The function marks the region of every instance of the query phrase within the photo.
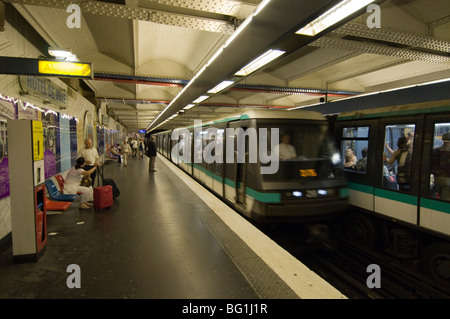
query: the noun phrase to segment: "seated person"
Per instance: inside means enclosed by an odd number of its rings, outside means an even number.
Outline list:
[[[95,163],[94,167],[89,170],[84,170],[86,163],[84,157],[79,157],[76,161],[76,165],[70,169],[65,179],[64,184],[64,194],[74,194],[81,193],[81,203],[79,207],[81,209],[89,209],[93,206],[88,202],[93,201],[93,190],[92,186],[88,187],[82,186],[80,184],[83,177],[89,176],[95,171],[97,167],[97,163]]]
[[[116,158],[120,157],[121,154],[118,152],[114,146],[111,146],[109,150],[111,157]]]
[[[274,152],[279,154],[279,159],[283,161],[284,160],[296,159],[297,155],[294,146],[290,145],[290,136],[287,132],[281,136],[281,142],[279,145],[275,146]]]

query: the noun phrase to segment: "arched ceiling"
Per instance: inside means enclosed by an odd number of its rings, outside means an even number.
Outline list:
[[[295,28],[340,1],[272,0],[255,17],[240,36],[220,56],[191,87],[182,92],[184,88],[226,42],[244,20],[253,15],[262,0],[132,0],[98,1],[8,0],[47,42],[51,46],[71,49],[81,61],[94,63],[95,79],[85,81],[94,92],[99,102],[107,106],[108,112],[132,131],[156,128],[160,129],[193,124],[194,119],[208,120],[234,112],[238,108],[271,107],[287,109],[318,103],[322,97],[329,101],[360,93],[379,91],[425,82],[450,78],[450,6],[448,0],[405,0],[377,1],[380,5],[381,28],[368,28],[367,21],[371,13],[354,16],[341,26],[312,41],[305,41],[303,36],[295,35]],[[274,62],[244,78],[228,89],[212,96],[203,103],[160,125],[166,119],[176,113],[217,80],[225,80],[239,61],[244,67],[258,51],[263,53],[270,45],[287,50],[286,54]],[[69,15],[67,8],[73,2],[81,7],[81,28],[68,28],[66,22]]]

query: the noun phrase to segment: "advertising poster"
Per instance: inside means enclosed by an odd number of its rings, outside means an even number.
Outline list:
[[[84,136],[83,143],[84,145],[84,141],[88,138],[90,138],[94,143],[94,119],[92,113],[88,111],[85,112],[84,121],[84,132],[83,136]]]
[[[44,148],[43,143],[44,145],[43,125],[42,122],[38,121],[32,121],[32,125],[33,145],[33,161],[38,161],[43,159],[44,157]]]
[[[70,144],[71,162],[71,166],[75,166],[78,149],[78,142],[77,137],[78,139],[77,131],[78,127],[81,127],[81,125],[77,125],[78,121],[74,118],[69,119],[70,135]]]
[[[105,130],[103,127],[97,126],[97,150],[99,155],[105,153]]]
[[[42,113],[42,120],[44,131],[44,151],[45,173],[45,177],[46,179],[60,172],[61,165],[60,164],[60,148],[56,145],[61,143],[57,140],[59,136],[59,127],[58,114],[54,112],[47,112],[46,114]]]
[[[60,159],[60,171],[62,172],[67,170],[71,168],[72,164],[71,157],[72,157],[71,142],[71,135],[70,118],[59,115],[59,129],[57,133],[59,133],[59,139]]]
[[[8,152],[7,147],[7,119],[14,119],[17,111],[16,105],[11,102],[0,100],[0,199],[6,197],[10,195],[9,176]]]

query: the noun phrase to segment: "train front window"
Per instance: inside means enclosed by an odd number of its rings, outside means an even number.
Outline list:
[[[279,155],[279,170],[274,174],[264,174],[263,178],[268,181],[295,180],[307,177],[334,177],[333,173],[335,168],[341,166],[340,156],[335,146],[333,138],[328,134],[328,126],[325,124],[306,124],[293,122],[291,125],[281,124],[259,125],[259,128],[267,128],[268,133],[267,140],[268,150]],[[270,149],[271,133],[271,129],[279,129],[279,142],[272,150]]]
[[[450,201],[450,123],[435,123],[434,133],[433,148],[431,156],[431,166],[430,187],[431,197],[439,200]]]

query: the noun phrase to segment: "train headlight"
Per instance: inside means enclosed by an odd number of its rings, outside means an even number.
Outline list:
[[[338,165],[341,161],[341,159],[340,154],[336,152],[336,153],[333,154],[331,158],[331,160],[334,165]]]

